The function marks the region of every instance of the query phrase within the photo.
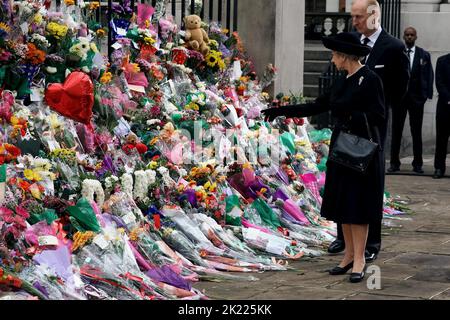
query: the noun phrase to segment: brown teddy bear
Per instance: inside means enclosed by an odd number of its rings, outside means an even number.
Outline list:
[[[146,145],[140,142],[139,142],[138,138],[135,133],[130,132],[126,138],[126,143],[122,146],[122,150],[127,154],[130,154],[135,148],[138,152],[138,153],[142,155],[148,151],[148,149]]]
[[[188,15],[184,19],[186,30],[185,40],[186,40],[188,44],[193,50],[201,52],[205,56],[209,54],[210,50],[208,45],[209,41],[209,38],[206,32],[201,26],[202,22],[201,18],[197,15]]]

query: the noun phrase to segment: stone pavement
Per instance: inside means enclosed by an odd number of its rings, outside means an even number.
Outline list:
[[[354,285],[348,281],[349,274],[340,276],[330,276],[326,270],[339,263],[341,255],[329,255],[311,259],[307,258],[289,264],[297,270],[281,272],[270,272],[253,274],[261,280],[254,282],[222,282],[218,283],[204,282],[194,285],[213,299],[272,300],[322,300],[326,299],[339,300],[399,300],[422,299],[443,300],[450,299],[450,178],[434,180],[426,176],[391,175],[386,177],[387,190],[405,200],[414,212],[407,221],[390,221],[391,227],[384,227],[382,249],[377,260],[368,266],[380,267],[380,289],[370,289],[367,280]],[[373,276],[369,284],[376,284]]]

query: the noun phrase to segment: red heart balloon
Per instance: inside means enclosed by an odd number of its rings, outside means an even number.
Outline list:
[[[67,118],[86,124],[90,123],[92,116],[92,109],[94,102],[94,86],[89,76],[82,72],[72,72],[65,80],[64,84],[56,83],[50,84],[45,93],[45,101],[51,108]]]

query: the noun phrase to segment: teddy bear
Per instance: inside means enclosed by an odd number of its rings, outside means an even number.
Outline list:
[[[201,26],[202,22],[201,18],[197,15],[189,15],[184,18],[185,25],[186,29],[185,39],[190,47],[194,50],[201,52],[205,57],[211,51],[208,45],[209,41],[209,38],[206,32]]]
[[[126,138],[126,142],[123,146],[122,149],[126,154],[130,154],[135,148],[137,150],[140,155],[145,154],[148,150],[147,146],[144,144],[138,141],[138,139],[137,135],[132,132],[131,131]]]

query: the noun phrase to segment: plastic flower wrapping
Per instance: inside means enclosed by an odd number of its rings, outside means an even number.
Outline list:
[[[155,7],[139,3],[135,17],[129,0],[113,7],[112,19],[105,27],[95,21],[100,2],[64,1],[58,12],[51,11],[44,1],[3,2],[0,26],[0,202],[0,299],[85,299],[100,300],[123,299],[208,299],[194,287],[197,281],[258,281],[252,272],[284,271],[290,268],[285,261],[320,256],[335,236],[335,225],[320,216],[321,193],[324,186],[330,131],[317,131],[304,119],[278,119],[272,123],[265,123],[259,113],[270,104],[292,103],[297,98],[280,95],[274,102],[263,91],[274,79],[277,70],[270,65],[262,78],[258,79],[237,32],[227,36],[217,23],[203,26],[209,35],[211,51],[206,56],[185,46],[182,31],[165,12],[162,0]],[[385,215],[392,220],[399,219],[405,208],[387,195]],[[108,27],[112,30],[113,50],[109,57],[101,50]]]

